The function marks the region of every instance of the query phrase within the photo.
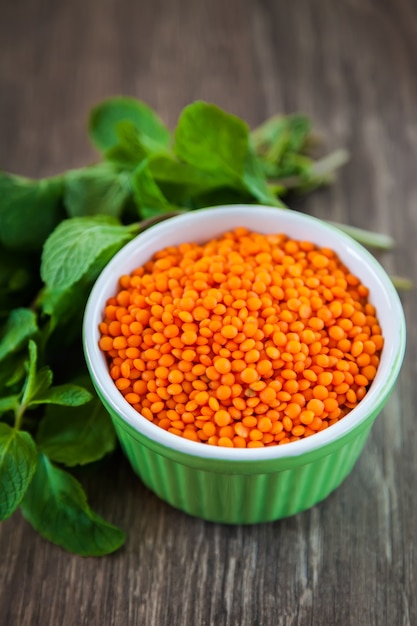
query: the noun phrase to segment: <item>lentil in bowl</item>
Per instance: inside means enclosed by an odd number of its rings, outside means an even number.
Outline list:
[[[383,341],[374,306],[368,302],[368,289],[340,261],[331,248],[319,248],[309,241],[296,241],[281,233],[265,235],[240,227],[202,244],[186,243],[157,251],[147,263],[120,277],[118,292],[107,301],[100,328],[100,347],[108,357],[110,374],[122,395],[140,414],[167,431],[193,441],[228,447],[248,448],[280,445],[312,435],[334,424],[356,406],[365,395],[377,372]]]
[[[210,520],[234,523],[251,523],[279,518],[309,507],[322,499],[339,484],[349,472],[360,453],[373,422],[387,400],[399,372],[405,346],[405,327],[401,304],[388,276],[372,256],[358,244],[342,233],[318,220],[295,212],[256,206],[232,206],[200,210],[162,223],[141,234],[116,255],[104,270],[92,291],[86,311],[84,326],[84,339],[87,362],[95,385],[114,422],[120,441],[133,467],[149,487],[173,505],[190,513]],[[345,401],[342,411],[349,410],[342,418],[306,437],[292,434],[292,430],[300,425],[308,428],[309,424],[292,424],[291,430],[286,430],[283,420],[287,417],[285,410],[291,402],[283,409],[281,420],[272,420],[263,413],[256,414],[257,424],[266,417],[272,423],[281,423],[284,431],[296,439],[285,445],[271,445],[273,441],[261,441],[267,435],[279,436],[270,431],[269,422],[261,422],[261,429],[244,425],[243,420],[236,420],[237,413],[232,411],[232,422],[218,428],[229,428],[240,421],[250,432],[255,431],[255,437],[246,442],[260,442],[265,445],[230,446],[228,440],[216,445],[202,445],[201,441],[181,436],[154,423],[146,410],[150,406],[133,406],[138,402],[129,403],[117,388],[111,375],[106,358],[99,346],[100,336],[99,326],[112,321],[103,322],[103,311],[109,298],[116,297],[120,276],[126,276],[149,263],[154,254],[164,249],[180,248],[186,242],[204,243],[241,228],[240,235],[247,236],[249,230],[267,236],[285,232],[288,241],[310,242],[320,249],[336,251],[342,265],[347,268],[349,275],[358,277],[358,283],[365,286],[360,298],[368,309],[360,312],[376,318],[373,336],[384,336],[384,345],[382,350],[382,339],[378,339],[372,353],[378,357],[377,367],[367,373],[374,378],[368,392],[353,406],[354,402]],[[246,383],[241,378],[241,372],[234,372],[235,381],[224,381],[242,387],[243,396],[239,394],[235,398],[246,398],[245,407],[240,409],[232,403],[221,409],[217,390],[228,385],[219,385],[213,390],[191,388],[197,392],[185,405],[196,397],[205,404],[199,405],[197,411],[206,406],[215,414],[222,410],[230,414],[230,406],[240,411],[250,408],[246,404],[251,397],[260,398],[262,391],[265,399],[272,398],[271,383],[277,376],[278,367],[274,369],[271,377],[267,378],[257,368],[263,360],[274,361],[271,357],[263,358],[268,348],[281,349],[272,341],[272,345],[263,344],[264,354],[259,350],[259,359],[252,361],[257,354],[251,355],[248,362],[243,358],[231,359],[245,362],[245,368],[258,373],[258,380]],[[243,429],[240,434],[222,431],[225,440],[238,437],[238,444],[245,438]],[[313,410],[303,406],[294,420],[304,412],[303,419],[307,422],[311,416],[307,412]],[[328,397],[322,399],[313,397],[305,400],[320,407]],[[264,389],[250,389],[252,384],[270,380]],[[221,347],[215,361],[224,365],[228,357],[220,354]],[[211,435],[212,427],[206,427],[207,441],[212,436],[222,438],[219,433]],[[194,380],[207,384],[197,368]],[[292,301],[289,312],[294,305],[299,318],[301,305]],[[346,337],[328,337],[333,342],[343,341]],[[184,332],[195,333],[195,328],[187,327]],[[228,416],[219,413],[220,424]],[[222,378],[231,372],[217,372]],[[273,329],[272,337],[283,330]],[[277,411],[276,407],[268,407],[268,411]],[[196,324],[194,319],[183,324]],[[280,360],[275,351],[275,364]],[[357,390],[365,385],[354,384]],[[249,347],[245,353],[258,349]],[[205,431],[202,423],[197,430]],[[331,350],[341,349],[332,344]],[[283,405],[286,399],[277,398]],[[305,319],[319,316],[310,314]],[[299,340],[286,337],[290,342]],[[220,327],[233,326],[233,322]],[[364,375],[360,371],[352,376]],[[322,388],[315,393],[325,393]],[[164,411],[176,411],[165,407]],[[294,388],[293,395],[300,392]],[[312,387],[327,387],[319,384]],[[252,305],[256,308],[256,297]],[[298,412],[293,406],[290,411]],[[323,367],[325,373],[330,367]],[[327,382],[323,376],[320,382]],[[172,400],[176,394],[169,394]],[[315,249],[318,256],[323,254]],[[195,339],[194,335],[185,339]],[[224,337],[228,341],[235,339]],[[291,425],[286,421],[287,429]],[[257,294],[262,299],[263,293]],[[214,400],[219,402],[219,409]]]

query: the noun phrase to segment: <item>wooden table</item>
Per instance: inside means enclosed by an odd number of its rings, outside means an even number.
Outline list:
[[[305,198],[298,206],[312,214],[391,234],[398,241],[395,252],[380,258],[388,271],[417,279],[417,15],[414,0],[294,0],[287,2],[236,0],[155,0],[151,2],[119,0],[57,2],[24,0],[3,3],[0,24],[0,164],[5,170],[31,176],[44,176],[87,163],[94,155],[84,128],[89,107],[107,95],[123,93],[147,100],[172,127],[182,107],[196,99],[210,100],[245,118],[253,126],[276,112],[306,111],[325,137],[328,149],[346,147],[352,156],[335,185]],[[293,518],[253,527],[229,527],[193,519],[163,503],[139,482],[120,453],[99,470],[82,474],[92,506],[107,519],[122,526],[129,533],[125,548],[112,556],[96,559],[73,556],[39,538],[18,513],[0,527],[0,623],[5,626],[164,626],[370,625],[398,626],[417,623],[417,479],[415,406],[417,402],[416,291],[402,295],[408,322],[408,351],[396,390],[374,428],[359,462],[343,485],[323,503]]]

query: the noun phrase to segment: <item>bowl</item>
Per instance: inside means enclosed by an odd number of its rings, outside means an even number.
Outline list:
[[[289,516],[311,507],[329,495],[350,473],[361,452],[374,422],[391,393],[400,370],[405,348],[405,322],[401,303],[389,277],[371,254],[347,235],[322,221],[294,211],[251,205],[234,205],[203,209],[179,216],[158,224],[138,236],[117,253],[100,274],[91,292],[86,308],[83,327],[83,338],[86,361],[97,393],[110,415],[122,447],[133,468],[148,488],[173,506],[191,515],[211,521],[234,524],[248,524],[270,521]],[[344,263],[370,290],[369,301],[375,306],[384,338],[384,345],[377,374],[366,395],[348,415],[325,430],[306,438],[279,446],[240,449],[214,446],[188,440],[166,431],[144,418],[121,395],[110,376],[105,356],[98,347],[100,323],[106,300],[116,293],[119,277],[148,261],[155,252],[167,246],[193,241],[201,243],[239,226],[262,233],[284,233],[296,239],[309,241],[335,250]]]

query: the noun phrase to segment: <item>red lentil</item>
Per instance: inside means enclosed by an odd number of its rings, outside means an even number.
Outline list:
[[[116,386],[128,402],[148,420],[178,436],[215,446],[247,448],[281,445],[307,437],[328,427],[344,417],[365,395],[377,372],[383,340],[375,309],[368,301],[368,289],[343,265],[334,251],[316,246],[310,242],[293,240],[282,234],[264,235],[239,228],[205,244],[184,244],[159,251],[141,268],[121,277],[117,294],[107,301],[100,327],[99,347],[107,356],[110,374]]]

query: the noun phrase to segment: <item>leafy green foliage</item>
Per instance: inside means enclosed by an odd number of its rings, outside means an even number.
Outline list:
[[[118,549],[124,543],[125,537],[123,531],[108,523],[90,509],[87,503],[86,494],[79,483],[73,476],[53,465],[44,454],[40,453],[36,471],[22,503],[22,511],[24,516],[35,529],[44,537],[50,541],[82,556],[99,556],[110,553]]]
[[[269,188],[263,174],[261,166],[251,145],[249,145],[247,156],[246,155],[245,169],[242,180],[245,187],[259,202],[269,205],[280,206],[278,207],[286,208],[283,202],[273,195],[272,191]]]
[[[30,406],[41,404],[47,404],[60,405],[68,407],[78,407],[91,400],[91,394],[82,387],[68,383],[52,387],[46,389],[43,393],[39,392],[30,400],[29,405]]]
[[[168,145],[170,141],[170,135],[169,131],[151,108],[141,101],[132,98],[124,97],[113,97],[101,103],[93,108],[90,114],[89,125],[90,137],[97,148],[101,150],[107,150],[118,144],[118,138],[116,130],[119,123],[127,121],[131,122],[137,130],[147,137],[164,146]]]
[[[318,161],[312,155],[311,121],[303,115],[275,116],[251,132],[246,122],[212,104],[197,101],[183,109],[173,135],[148,105],[132,98],[114,96],[92,108],[89,121],[89,134],[101,157],[97,164],[69,171],[57,177],[36,181],[0,172],[0,420],[0,518],[7,518],[20,504],[25,517],[42,536],[72,552],[87,556],[111,553],[124,543],[124,533],[99,517],[89,507],[83,489],[75,478],[54,463],[70,468],[93,463],[113,451],[117,441],[112,423],[90,382],[85,380],[81,335],[83,311],[92,284],[110,258],[138,232],[173,214],[204,207],[243,202],[285,207],[280,197],[290,189],[306,191],[331,181],[334,169],[343,163],[347,155],[340,150]]]
[[[45,366],[37,370],[37,358],[38,350],[35,341],[29,341],[29,353],[28,372],[22,395],[21,404],[24,407],[28,407],[43,404],[49,404],[60,405],[70,407],[77,407],[88,402],[92,399],[92,394],[81,386],[67,383],[62,385],[52,386],[53,374],[50,368]]]
[[[106,160],[114,166],[126,171],[133,171],[139,163],[146,159],[148,155],[148,151],[143,141],[144,137],[140,133],[133,122],[127,121],[118,122],[115,128],[115,134],[117,138],[117,143],[105,151],[104,155]]]
[[[26,374],[25,364],[26,360],[26,353],[23,349],[15,353],[11,353],[1,360],[0,367],[0,397],[6,397],[12,394],[19,393]]]
[[[61,200],[62,192],[62,179],[56,178],[34,181],[0,172],[0,242],[7,248],[25,251],[40,250],[46,238],[63,217]]]
[[[26,365],[27,367],[27,374],[22,393],[22,405],[27,406],[35,396],[39,393],[41,394],[47,390],[52,383],[53,375],[51,370],[46,366],[37,371],[38,350],[37,345],[33,340],[30,340],[28,344],[29,358]]]
[[[156,183],[152,175],[149,171],[146,161],[139,166],[135,172],[133,180],[134,194],[135,199],[140,209],[140,213],[143,218],[149,218],[158,215],[171,212],[177,210],[177,207],[171,204],[163,194],[161,190]]]
[[[151,137],[137,128],[133,122],[127,121],[123,121],[116,124],[115,133],[118,141],[115,145],[106,150],[104,154],[105,160],[121,170],[132,171],[148,157],[156,155],[170,155],[170,150],[164,142],[161,142]]]
[[[7,396],[0,398],[0,415],[1,415],[9,411],[17,409],[19,398],[20,397],[16,394],[13,395]]]
[[[90,280],[82,279],[70,287],[61,289],[52,289],[45,287],[42,289],[37,300],[37,305],[44,318],[48,320],[49,333],[48,344],[49,350],[56,354],[66,348],[73,346],[74,342],[79,342],[79,338],[85,306],[91,286]]]
[[[0,362],[5,359],[8,355],[12,354],[19,350],[29,338],[34,336],[38,330],[37,319],[35,313],[31,310],[24,308],[19,308],[13,310],[10,314],[4,327],[0,340]]]
[[[217,181],[217,187],[229,187],[249,192],[256,200],[278,206],[283,206],[268,189],[266,180],[251,143],[249,128],[243,121],[236,117],[226,113],[216,106],[201,102],[195,102],[184,109],[179,119],[175,134],[175,152],[183,161],[211,175]]]
[[[38,429],[37,438],[38,444],[48,457],[54,461],[70,466],[83,465],[96,461],[114,450],[116,443],[115,432],[109,416],[99,399],[96,397],[76,411],[66,407],[48,407]]]
[[[311,130],[311,122],[306,116],[295,114],[296,115],[283,116],[277,115],[268,120],[252,133],[252,140],[255,148],[260,158],[260,162],[266,175],[272,178],[280,178],[299,174],[300,170],[294,157],[299,156],[303,161],[303,152],[308,146],[308,140]]]
[[[29,433],[19,431],[11,427],[4,423],[0,423],[0,520],[6,519],[16,510],[25,494],[36,469],[37,459],[37,453],[35,444]]]
[[[98,257],[103,254],[108,255],[108,259],[121,247],[131,239],[132,231],[126,226],[121,225],[116,219],[109,216],[97,215],[92,217],[81,217],[65,220],[59,225],[45,243],[42,256],[41,273],[42,278],[48,287],[55,289],[62,289],[70,287],[82,278],[91,268]]]
[[[110,419],[99,401],[84,387],[70,383],[52,386],[53,373],[46,365],[38,369],[38,346],[32,339],[28,341],[29,358],[26,362],[26,377],[21,392],[0,398],[0,415],[13,412],[15,416],[14,428],[5,423],[0,423],[0,520],[9,517],[17,508],[26,494],[22,509],[26,517],[39,532],[54,542],[80,554],[89,555],[105,554],[118,548],[124,542],[124,533],[106,522],[88,508],[85,493],[75,479],[52,465],[44,455],[40,455],[41,462],[35,475],[38,458],[38,451],[31,435],[22,429],[25,423],[27,410],[46,405],[57,405],[57,421],[46,414],[41,422],[39,441],[51,452],[50,456],[70,465],[87,463],[98,459],[115,448],[115,435]],[[90,403],[90,408],[83,413],[78,407]],[[35,473],[34,484],[29,487]],[[59,411],[64,411],[61,420]],[[54,445],[58,451],[54,455]],[[49,508],[45,513],[44,505]]]
[[[186,107],[181,113],[175,133],[174,151],[186,163],[197,166],[202,170],[215,175],[219,182],[219,186],[223,186],[229,183],[233,186],[243,177],[249,144],[249,129],[246,123],[234,116],[226,113],[216,106],[201,102],[196,102]]]
[[[164,186],[168,185],[178,187],[184,190],[184,196],[192,197],[206,191],[220,187],[217,176],[202,170],[198,166],[191,165],[182,161],[173,154],[158,154],[148,159],[147,166],[150,173],[158,184]]]
[[[118,172],[109,164],[105,163],[80,170],[71,171],[65,176],[63,201],[70,217],[78,217],[101,214],[120,218],[127,200],[130,194],[129,180],[126,174]]]

